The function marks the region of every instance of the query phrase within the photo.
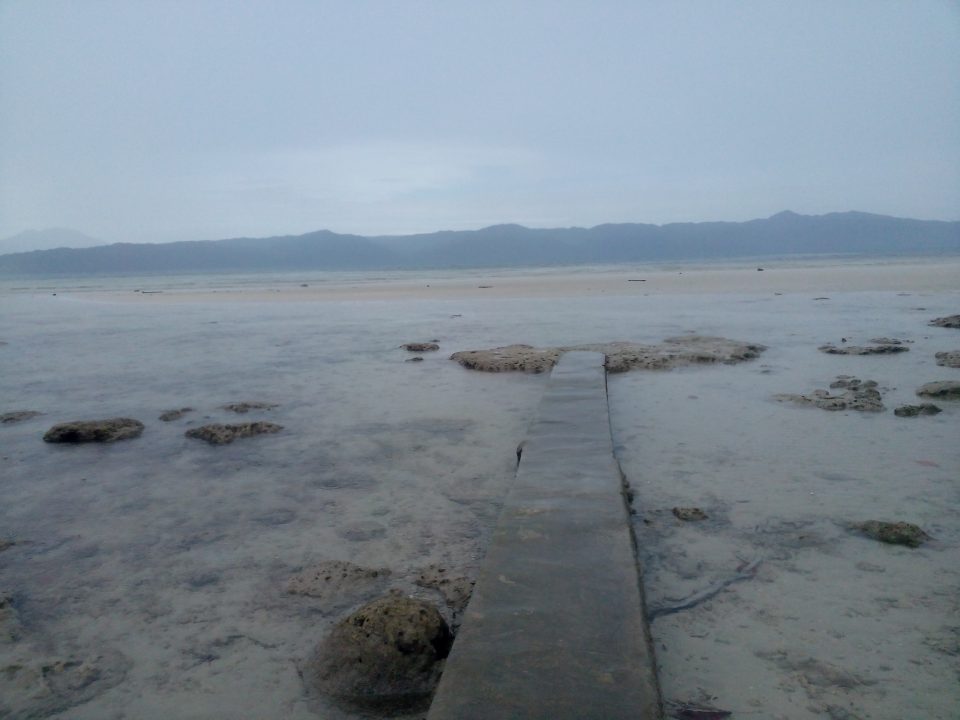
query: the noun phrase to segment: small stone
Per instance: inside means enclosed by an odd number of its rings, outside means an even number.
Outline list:
[[[854,523],[853,528],[874,539],[885,543],[903,545],[913,548],[917,547],[930,538],[922,529],[915,525],[905,522],[888,522],[871,520],[861,523]]]
[[[362,607],[336,624],[307,663],[303,677],[309,689],[323,694],[349,707],[389,714],[426,709],[453,641],[449,627],[435,607],[424,601],[392,593]]]
[[[937,381],[924,384],[915,393],[920,396],[933,397],[945,399],[960,399],[960,381]]]
[[[705,511],[697,507],[674,507],[672,510],[673,514],[681,521],[698,521],[705,520],[709,518]]]
[[[181,418],[185,414],[193,411],[193,408],[187,407],[165,411],[159,416],[159,420],[166,422],[174,421]]]
[[[895,409],[894,414],[900,417],[915,417],[921,415],[935,415],[942,412],[941,408],[931,403],[923,403],[918,405],[904,405]]]
[[[439,350],[439,345],[435,342],[413,342],[411,343],[407,343],[402,346],[403,349],[412,352],[422,352],[435,351]]]
[[[69,443],[73,444],[95,442],[106,443],[135,438],[141,435],[145,425],[138,420],[127,418],[113,418],[104,420],[76,421],[58,424],[50,428],[43,437],[44,441],[51,443]]]
[[[211,424],[185,431],[185,437],[203,440],[214,445],[231,444],[235,439],[250,437],[258,435],[276,433],[283,429],[284,426],[262,421],[248,423],[232,424]]]
[[[415,356],[404,361],[407,362],[421,362],[425,359],[421,356]]]

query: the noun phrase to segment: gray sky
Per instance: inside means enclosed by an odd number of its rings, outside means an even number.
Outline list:
[[[851,209],[921,218],[960,218],[960,4],[954,0],[845,0],[686,2],[309,1],[0,0],[0,238],[29,228],[70,227],[109,241],[147,242],[294,233],[323,228],[368,234],[474,228],[505,221],[542,226],[753,218],[788,209],[809,214]]]

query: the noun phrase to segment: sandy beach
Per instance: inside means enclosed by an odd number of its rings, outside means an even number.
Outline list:
[[[699,365],[667,371],[632,370],[608,377],[616,454],[634,491],[634,521],[664,697],[673,707],[714,707],[738,717],[789,720],[920,717],[953,720],[959,701],[960,401],[935,399],[938,415],[900,418],[892,410],[921,400],[915,392],[924,383],[960,379],[960,370],[938,364],[936,354],[960,349],[960,330],[929,326],[931,319],[960,313],[960,259],[773,263],[745,265],[275,276],[8,282],[0,290],[0,411],[41,413],[0,427],[5,472],[0,555],[0,717],[109,718],[361,717],[307,693],[299,673],[314,647],[347,612],[392,588],[431,602],[453,623],[455,610],[421,578],[430,567],[467,580],[475,577],[516,464],[516,448],[535,415],[546,375],[473,372],[448,359],[453,352],[522,343],[543,347],[622,341],[653,344],[694,333],[766,345],[760,357],[734,365]],[[141,436],[108,445],[51,445],[41,438],[57,422],[108,417],[133,417],[145,425]],[[782,394],[844,393],[839,376],[875,382],[882,411],[826,410],[775,399]],[[301,592],[310,569],[335,561],[388,572],[335,593]],[[206,423],[271,422],[282,430],[216,447],[184,434]],[[922,527],[931,540],[915,548],[880,543],[852,527],[869,520],[906,521]],[[909,350],[890,355],[831,355],[821,345],[873,346],[880,339],[899,340]],[[436,341],[439,350],[411,354],[401,344]],[[701,508],[704,520],[680,520],[674,507]],[[261,403],[241,414],[226,406],[242,402]],[[164,422],[162,412],[193,408]]]

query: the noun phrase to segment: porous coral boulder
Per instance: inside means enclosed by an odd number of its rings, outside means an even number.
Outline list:
[[[519,344],[484,350],[459,351],[451,355],[451,359],[470,369],[491,372],[518,371],[532,373],[540,373],[551,370],[563,353],[571,351],[589,351],[603,353],[606,357],[605,365],[608,372],[617,373],[635,369],[660,370],[699,364],[733,364],[757,358],[766,348],[762,345],[717,337],[691,335],[667,338],[660,343],[649,345],[623,341],[540,348]]]
[[[449,627],[436,608],[425,601],[393,593],[365,605],[336,624],[306,664],[304,678],[310,691],[321,694],[349,707],[386,713],[425,709],[435,688],[453,640]]]
[[[937,381],[925,384],[916,390],[916,394],[920,396],[947,399],[960,399],[960,381]]]
[[[870,520],[865,522],[852,524],[854,529],[876,540],[889,544],[905,545],[914,549],[931,538],[922,529],[913,524],[901,521],[895,522],[890,522]]]
[[[948,351],[938,352],[935,354],[936,364],[940,366],[955,368],[960,368],[960,350],[955,350],[953,351]]]
[[[948,328],[960,329],[960,315],[955,315],[951,316],[942,317],[931,320],[928,324],[932,326]]]
[[[129,418],[111,418],[100,420],[74,421],[55,425],[46,432],[43,438],[47,443],[71,443],[75,444],[94,442],[106,443],[135,438],[141,435],[144,428],[143,422]]]
[[[228,444],[239,438],[245,438],[263,434],[271,434],[279,432],[284,427],[273,423],[260,421],[256,422],[233,424],[211,424],[191,429],[185,432],[186,437],[203,440],[214,445]]]

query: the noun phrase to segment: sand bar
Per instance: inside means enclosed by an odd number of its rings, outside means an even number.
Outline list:
[[[111,289],[109,279],[80,290],[64,289],[69,296],[97,300],[150,303],[189,302],[301,302],[355,300],[404,300],[470,298],[535,298],[730,293],[815,293],[875,291],[921,292],[953,291],[960,287],[960,257],[876,261],[854,260],[816,261],[777,261],[754,264],[679,265],[643,267],[609,266],[504,270],[407,271],[388,273],[317,273],[300,276],[268,274],[243,277],[242,282],[231,284],[231,276],[202,276],[186,287],[148,278],[137,281],[145,284],[135,289]]]

